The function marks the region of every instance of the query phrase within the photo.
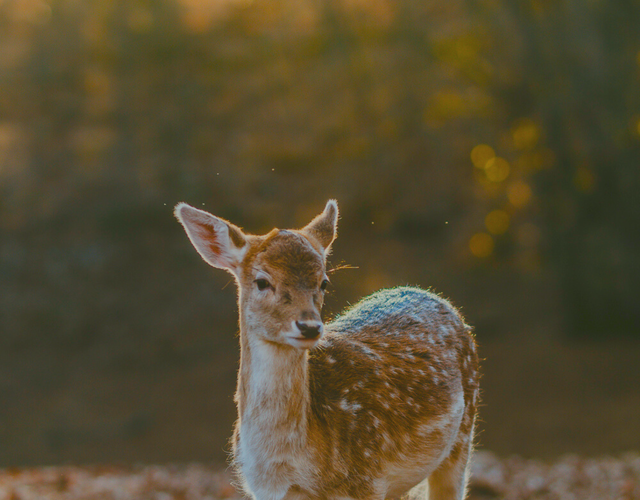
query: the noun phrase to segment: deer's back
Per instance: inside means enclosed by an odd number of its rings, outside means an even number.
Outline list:
[[[478,364],[474,341],[469,328],[455,308],[444,299],[425,290],[405,287],[380,291],[365,299],[328,325],[326,337],[310,356],[310,379],[314,430],[325,435],[324,443],[341,444],[342,456],[327,458],[330,446],[319,444],[319,455],[326,459],[325,467],[334,471],[336,485],[344,481],[344,476],[365,477],[393,469],[395,464],[409,475],[415,470],[416,477],[434,467],[452,450],[459,432],[471,431],[478,385],[477,378]],[[408,472],[405,463],[413,463]],[[413,477],[406,477],[407,483],[413,482]],[[359,485],[350,483],[355,492]]]

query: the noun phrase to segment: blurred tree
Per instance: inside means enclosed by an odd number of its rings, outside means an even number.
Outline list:
[[[640,39],[637,23],[640,18],[640,5],[626,0],[605,3],[566,0],[561,2],[497,2],[476,10],[488,21],[496,41],[491,51],[491,60],[499,76],[491,84],[494,99],[505,109],[505,125],[515,123],[508,147],[522,155],[521,162],[535,144],[526,145],[528,139],[543,139],[553,152],[553,168],[530,169],[529,176],[533,179],[544,239],[542,243],[548,261],[560,278],[565,306],[568,330],[575,335],[635,335],[640,317],[640,233],[632,228],[640,228],[640,198],[636,195],[640,182],[640,135],[635,127],[640,107],[639,67],[636,61]]]
[[[378,287],[406,283],[432,284],[459,299],[484,337],[525,330],[542,316],[551,333],[556,320],[541,314],[559,282],[567,330],[577,335],[636,334],[640,311],[640,201],[636,195],[640,181],[640,3],[630,0],[394,0],[0,0],[0,365],[1,394],[22,394],[22,386],[41,391],[33,406],[50,397],[61,423],[53,424],[46,411],[30,411],[43,433],[32,433],[27,420],[16,417],[11,427],[2,422],[22,398],[6,396],[0,404],[0,441],[27,455],[40,445],[56,460],[73,435],[63,402],[82,373],[126,378],[129,371],[196,370],[204,359],[218,359],[234,380],[235,338],[211,336],[211,304],[216,304],[216,328],[234,329],[233,299],[193,256],[171,216],[172,205],[183,200],[201,206],[257,232],[305,224],[330,196],[338,198],[344,214],[339,256],[364,269],[360,276],[344,274],[340,292],[329,298],[337,307]],[[165,406],[152,406],[122,420],[150,427]],[[525,282],[550,292],[526,295]],[[173,434],[156,429],[156,438]]]

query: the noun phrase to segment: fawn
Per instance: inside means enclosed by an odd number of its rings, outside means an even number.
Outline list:
[[[258,500],[305,499],[373,499],[398,498],[418,485],[412,494],[435,500],[462,500],[465,496],[479,388],[478,358],[474,338],[458,311],[443,298],[418,288],[403,287],[376,292],[330,323],[323,324],[320,314],[327,285],[326,257],[335,238],[338,215],[337,203],[330,199],[323,212],[301,230],[273,230],[264,236],[249,235],[229,222],[183,203],[176,205],[175,214],[197,251],[208,264],[231,272],[238,283],[241,356],[235,399],[239,411],[232,441],[233,463],[247,494]]]

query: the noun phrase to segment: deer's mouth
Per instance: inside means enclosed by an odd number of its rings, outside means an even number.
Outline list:
[[[320,339],[322,335],[318,334],[315,338],[309,338],[302,336],[286,336],[285,338],[287,343],[292,346],[301,349],[310,349],[316,346]]]

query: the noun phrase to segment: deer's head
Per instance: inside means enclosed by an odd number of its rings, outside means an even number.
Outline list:
[[[320,313],[328,280],[326,273],[326,257],[336,236],[338,209],[335,200],[330,200],[322,213],[300,230],[273,230],[267,234],[259,236],[246,234],[238,227],[229,222],[183,203],[176,206],[175,215],[184,227],[191,242],[205,261],[212,266],[224,269],[234,274],[239,287],[240,307],[246,333],[254,338],[307,350],[316,345],[324,333]]]

